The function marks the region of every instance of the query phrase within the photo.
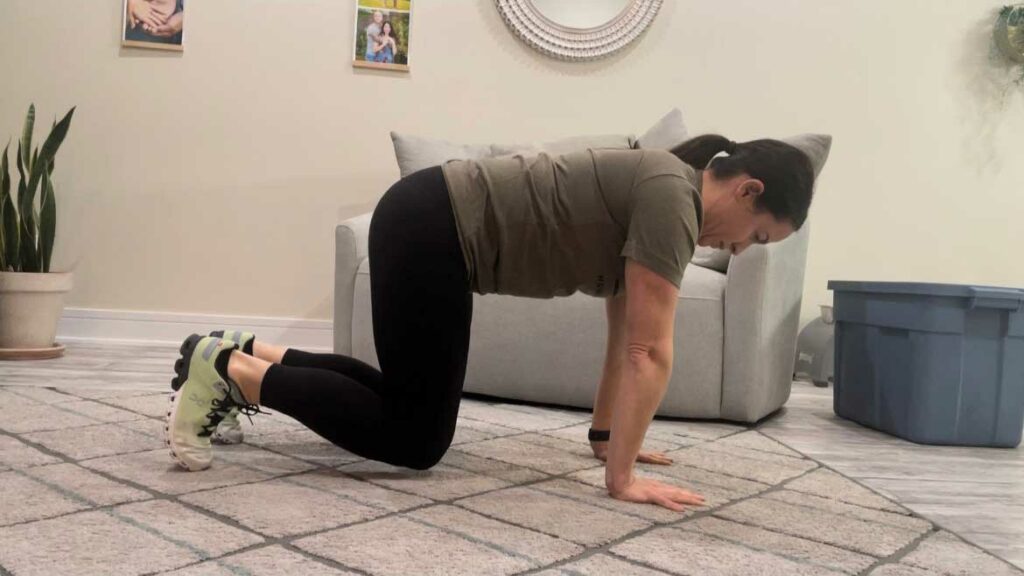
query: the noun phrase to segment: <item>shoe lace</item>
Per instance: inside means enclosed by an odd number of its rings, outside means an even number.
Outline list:
[[[258,405],[241,402],[236,401],[230,392],[230,387],[228,392],[224,398],[215,398],[211,401],[212,407],[207,416],[207,423],[201,426],[201,429],[197,436],[202,437],[209,437],[214,433],[218,425],[230,412],[233,408],[238,408],[239,412],[247,417],[252,425],[252,415],[261,414],[270,415],[269,412],[262,411]]]

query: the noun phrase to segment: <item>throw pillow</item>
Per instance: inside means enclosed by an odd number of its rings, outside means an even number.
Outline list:
[[[486,145],[466,145],[391,132],[393,142],[401,176],[404,177],[422,169],[440,165],[449,160],[456,159],[474,159],[519,153],[528,155],[544,152],[554,155],[590,148],[632,148],[635,140],[632,136],[619,135],[587,136],[573,137],[546,143],[511,145],[490,144]]]
[[[637,142],[638,148],[671,150],[686,141],[689,137],[682,113],[679,108],[674,108],[641,136]]]
[[[391,132],[396,157],[400,170],[401,178],[425,168],[436,166],[447,160],[456,158],[467,159],[474,159],[492,156],[490,145],[463,145],[442,140],[430,139]]]

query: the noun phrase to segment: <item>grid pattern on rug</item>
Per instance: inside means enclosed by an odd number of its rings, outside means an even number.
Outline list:
[[[216,448],[211,470],[189,474],[173,466],[162,437],[168,395],[145,390],[3,386],[0,397],[0,574],[116,573],[121,574],[391,574],[696,575],[734,574],[922,576],[956,574],[1022,574],[1017,569],[872,491],[749,427],[710,422],[654,421],[645,448],[665,451],[675,460],[671,466],[639,465],[641,474],[670,481],[705,495],[708,505],[682,513],[612,500],[603,489],[603,465],[593,457],[585,440],[590,414],[568,410],[464,400],[454,445],[437,467],[420,472],[367,461],[330,444],[280,413],[246,422],[246,444]]]

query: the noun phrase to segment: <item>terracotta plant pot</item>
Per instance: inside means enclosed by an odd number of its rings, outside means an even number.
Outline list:
[[[38,273],[0,272],[0,348],[6,351],[51,349],[56,346],[55,341],[57,326],[63,311],[65,294],[71,290],[73,283],[72,273]]]

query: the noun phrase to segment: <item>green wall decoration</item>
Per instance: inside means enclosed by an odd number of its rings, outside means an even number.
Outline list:
[[[1024,3],[1005,6],[999,13],[994,29],[995,43],[1002,55],[1018,66],[1021,72],[1021,76],[1017,83],[1024,84]]]

